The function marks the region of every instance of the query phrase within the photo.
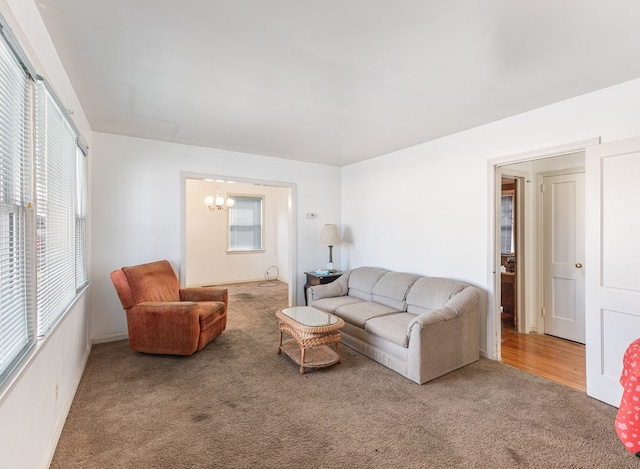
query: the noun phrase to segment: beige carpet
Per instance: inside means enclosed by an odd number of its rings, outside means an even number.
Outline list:
[[[613,425],[616,409],[571,389],[486,359],[420,386],[343,346],[343,363],[302,375],[288,357],[276,354],[277,334],[276,309],[286,306],[286,285],[258,286],[254,283],[231,286],[228,329],[204,350],[190,357],[153,356],[131,352],[124,341],[94,346],[52,462],[51,468],[434,468],[501,468],[520,467],[543,468],[640,468],[640,461],[626,452],[616,436]]]

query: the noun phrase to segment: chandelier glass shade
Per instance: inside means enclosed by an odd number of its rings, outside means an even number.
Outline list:
[[[225,197],[221,196],[219,192],[219,186],[217,187],[215,196],[208,196],[204,198],[204,203],[210,211],[223,210],[227,210],[235,205],[234,199],[230,198],[225,199]]]

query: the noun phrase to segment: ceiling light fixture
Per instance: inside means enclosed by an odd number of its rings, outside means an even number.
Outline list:
[[[208,196],[204,199],[204,203],[210,211],[223,210],[227,210],[235,205],[234,199],[230,198],[225,199],[224,197],[220,195],[219,188],[219,182],[221,181],[217,181],[216,196]]]

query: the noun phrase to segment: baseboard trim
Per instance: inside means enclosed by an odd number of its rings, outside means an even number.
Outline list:
[[[96,344],[105,343],[128,339],[128,333],[118,333],[116,334],[112,334],[95,337],[91,339],[92,344]]]

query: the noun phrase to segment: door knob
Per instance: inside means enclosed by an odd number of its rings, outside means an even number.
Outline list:
[[[576,263],[575,266],[577,268],[581,268],[584,266],[580,263]]]

